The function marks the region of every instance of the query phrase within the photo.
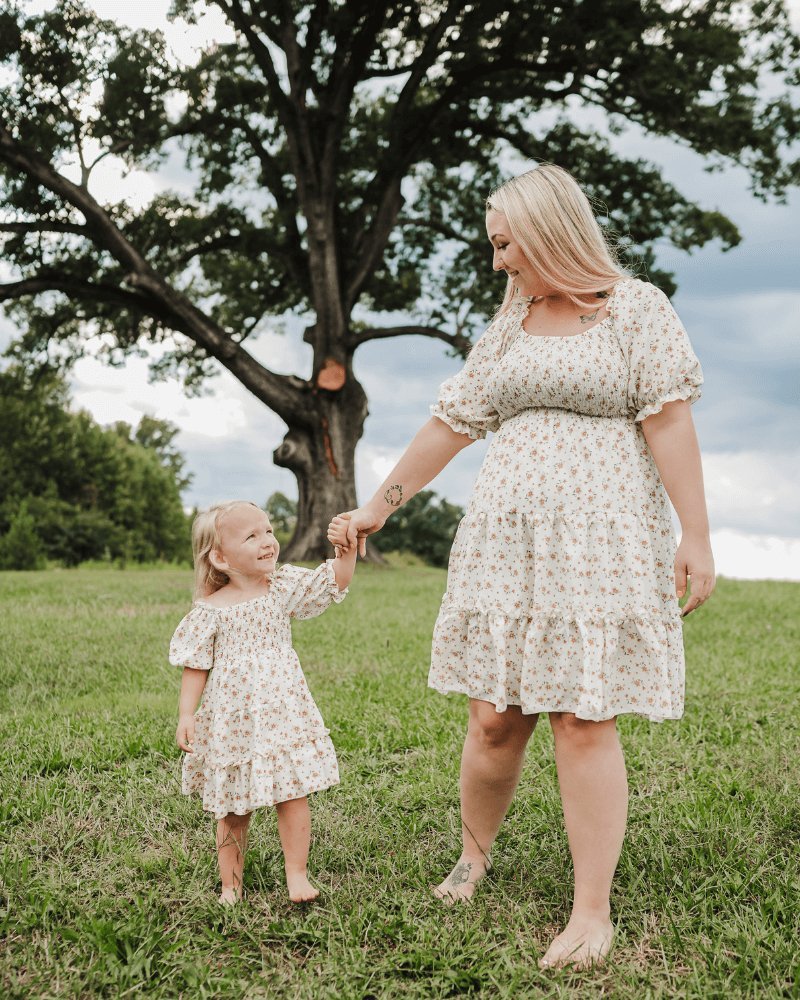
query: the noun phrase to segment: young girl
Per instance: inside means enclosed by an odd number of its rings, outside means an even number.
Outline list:
[[[202,794],[204,808],[217,818],[217,853],[222,887],[219,901],[230,905],[241,897],[243,860],[251,811],[261,806],[275,805],[290,900],[304,902],[320,895],[306,877],[310,839],[310,814],[306,795],[339,783],[336,754],[291,644],[290,618],[311,618],[343,599],[354,572],[355,550],[311,570],[285,565],[276,570],[279,546],[266,513],[251,502],[235,501],[216,505],[196,517],[192,532],[196,585],[194,606],[178,626],[170,646],[170,663],[183,668],[176,742],[184,753],[182,792]]]

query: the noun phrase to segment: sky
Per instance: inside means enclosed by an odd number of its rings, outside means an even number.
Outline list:
[[[703,365],[706,380],[702,399],[692,407],[701,447],[717,571],[728,577],[800,579],[800,266],[800,191],[794,191],[785,204],[765,204],[750,196],[745,172],[735,167],[710,175],[699,156],[667,139],[652,139],[632,130],[611,140],[618,151],[658,163],[667,179],[703,207],[723,211],[741,228],[743,243],[724,254],[716,244],[689,255],[664,244],[658,251],[658,264],[674,272],[679,289],[673,300]],[[184,495],[187,505],[203,506],[221,498],[242,497],[262,502],[276,489],[296,497],[293,475],[272,465],[271,455],[285,434],[285,425],[225,372],[208,383],[208,395],[188,399],[178,382],[148,384],[146,359],[131,359],[123,369],[109,369],[88,357],[77,364],[71,380],[75,406],[89,411],[101,424],[123,419],[135,425],[144,413],[172,421],[181,430],[176,440],[194,480]],[[441,382],[460,367],[439,341],[408,337],[367,344],[356,353],[354,368],[370,399],[370,413],[357,454],[357,493],[363,501],[375,490],[427,415]],[[137,26],[163,26],[175,54],[186,60],[204,39],[229,37],[220,13],[211,13],[196,29],[164,21],[168,0],[133,5],[93,0],[98,13]],[[185,185],[191,180],[173,163],[159,176],[124,173],[112,163],[96,180],[96,196],[129,196],[141,204],[163,188]],[[283,334],[266,330],[247,348],[273,371],[310,375],[311,350],[299,337],[300,324]],[[487,446],[482,441],[463,451],[430,486],[453,503],[465,504]],[[0,349],[14,334],[10,324],[0,317]],[[800,28],[800,0],[791,3],[796,28]],[[40,0],[26,5],[31,11],[45,6]],[[482,193],[476,197],[476,211],[482,211]],[[505,283],[498,277],[498,298]]]

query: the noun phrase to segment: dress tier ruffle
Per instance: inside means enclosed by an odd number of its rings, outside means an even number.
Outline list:
[[[193,752],[183,756],[182,792],[201,795],[204,809],[220,819],[231,813],[242,815],[260,807],[302,797],[340,782],[335,750],[292,645],[290,618],[311,618],[344,599],[347,591],[338,591],[331,560],[312,571],[284,564],[274,575],[269,594],[223,608],[199,600],[177,628],[170,647],[170,662],[177,666],[211,670],[201,705],[196,714]]]
[[[451,565],[456,564],[435,627],[429,685],[442,692],[457,692],[492,703],[501,712],[510,704],[520,706],[525,713],[564,711],[595,721],[634,711],[656,722],[682,715],[684,679],[681,623],[677,604],[653,597],[650,584],[663,560],[651,545],[646,516],[629,513],[577,515],[494,512],[471,513],[462,520],[454,543]],[[462,567],[468,565],[494,567],[492,574],[474,579],[469,590]],[[586,568],[564,578],[558,573],[568,551]],[[632,554],[626,566],[619,557],[622,551]],[[627,576],[630,585],[622,588],[616,581]],[[597,572],[606,584],[595,585]]]
[[[184,759],[182,789],[184,794],[200,794],[204,809],[219,818],[230,813],[242,814],[258,808],[301,797],[336,785],[340,781],[335,751],[327,729],[323,726],[307,728],[299,739],[270,740],[252,726],[253,716],[239,711],[222,720],[209,720],[198,718],[195,751]],[[241,734],[237,744],[231,744],[229,751],[217,754],[210,752],[205,735],[215,728],[223,728],[234,735]]]
[[[438,691],[459,693],[494,704],[498,712],[517,704],[525,713],[568,712],[595,722],[632,712],[657,722],[682,716],[684,699],[684,659],[681,619],[673,579],[675,542],[669,502],[640,423],[673,399],[697,400],[703,376],[684,331],[664,295],[641,281],[623,280],[615,287],[606,321],[573,337],[530,336],[521,329],[529,300],[522,300],[495,321],[473,350],[463,370],[443,385],[432,413],[460,433],[476,437],[495,432],[451,551],[447,587],[434,632],[429,684]]]

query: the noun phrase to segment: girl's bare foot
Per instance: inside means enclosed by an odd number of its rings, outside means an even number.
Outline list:
[[[484,857],[477,859],[462,856],[449,875],[433,890],[435,895],[447,905],[451,905],[457,902],[465,903],[470,901],[477,885],[491,868],[491,860]]]
[[[231,906],[241,900],[241,894],[239,889],[235,887],[223,887],[219,897],[219,902],[224,905]]]
[[[587,969],[594,965],[602,965],[610,949],[614,932],[612,922],[606,917],[582,917],[573,915],[564,930],[551,943],[547,951],[539,963],[540,968],[560,968],[568,966],[577,969]]]
[[[312,901],[319,896],[319,890],[311,884],[305,872],[295,872],[291,873],[286,871],[286,879],[290,900],[297,903]]]

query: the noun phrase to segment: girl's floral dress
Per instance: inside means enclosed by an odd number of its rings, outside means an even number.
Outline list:
[[[310,618],[321,614],[332,602],[341,603],[348,591],[338,591],[330,559],[313,571],[285,564],[274,573],[269,593],[222,609],[198,600],[179,625],[169,646],[172,665],[210,671],[201,706],[195,716],[194,752],[183,755],[183,793],[202,795],[203,808],[219,819],[230,813],[243,815],[259,807],[301,797],[339,783],[336,753],[292,646],[290,618]]]
[[[568,712],[589,720],[604,720],[622,713],[637,713],[655,721],[682,716],[684,693],[684,659],[681,621],[673,577],[675,546],[670,504],[642,430],[642,420],[670,401],[699,399],[702,374],[686,333],[666,296],[651,284],[626,278],[615,284],[604,321],[571,337],[529,335],[521,328],[531,300],[521,297],[494,321],[475,346],[462,370],[443,384],[432,413],[460,433],[476,438],[495,432],[451,552],[447,588],[434,631],[430,685],[441,692],[458,692],[493,703],[498,711],[518,704],[524,713]]]

